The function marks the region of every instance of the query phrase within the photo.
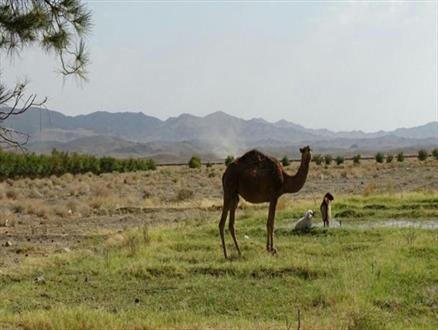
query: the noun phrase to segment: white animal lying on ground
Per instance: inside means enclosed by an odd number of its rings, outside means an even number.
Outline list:
[[[311,210],[307,210],[302,218],[299,219],[296,223],[294,229],[297,230],[305,230],[310,229],[312,225],[311,220],[314,215],[314,212]]]

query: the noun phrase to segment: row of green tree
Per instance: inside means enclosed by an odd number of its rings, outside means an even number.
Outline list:
[[[417,158],[421,161],[423,161],[427,159],[430,155],[434,158],[438,160],[438,148],[436,148],[432,150],[430,154],[427,150],[423,149],[419,150],[417,156]],[[393,154],[388,154],[386,155],[380,152],[379,152],[375,155],[375,159],[377,163],[382,163],[386,160],[387,163],[391,163],[394,158]],[[399,152],[396,156],[397,161],[402,162],[400,161],[404,161],[404,156],[403,152]]]
[[[345,158],[342,156],[338,156],[334,157],[329,154],[325,155],[317,154],[312,156],[312,160],[318,165],[323,165],[321,164],[330,165],[333,161],[338,165],[345,163]],[[386,160],[387,163],[393,162],[394,158],[399,162],[403,162],[405,160],[405,156],[403,152],[400,152],[395,155],[389,154],[385,155],[383,152],[378,152],[374,157],[377,163],[382,163]],[[428,150],[422,149],[418,151],[417,157],[420,161],[424,161],[430,156],[431,156],[438,160],[438,148],[434,148],[429,155]],[[201,160],[198,156],[193,156],[188,163],[189,168],[200,168],[202,164]],[[359,164],[362,158],[362,157],[359,153],[351,158],[354,164]],[[288,166],[290,163],[289,157],[285,156],[280,160],[283,166]],[[225,165],[227,166],[234,161],[234,157],[230,155],[225,159]],[[209,167],[210,163],[206,163],[207,167]]]
[[[318,165],[323,165],[321,164],[330,165],[334,161],[337,165],[341,165],[345,162],[345,158],[342,156],[338,156],[334,158],[330,154],[324,155],[317,154],[312,157],[312,160]],[[399,162],[403,162],[405,160],[405,156],[403,152],[400,152],[395,155],[391,154],[385,154],[379,151],[374,157],[377,163],[381,163],[385,162],[390,163],[395,159]],[[438,160],[438,148],[434,148],[430,154],[427,150],[423,149],[418,151],[417,157],[420,161],[424,161],[430,156]],[[359,164],[362,158],[362,157],[359,153],[351,158],[354,164]],[[289,165],[289,161],[285,155],[281,161],[284,166]]]
[[[29,154],[6,152],[0,151],[0,178],[35,177],[45,177],[53,175],[61,175],[66,173],[77,174],[90,172],[96,174],[115,172],[126,172],[152,170],[156,168],[154,161],[149,159],[117,159],[113,157],[103,157],[99,158],[94,156],[82,154],[63,152],[54,149],[50,155],[38,155],[34,153],[27,153]]]

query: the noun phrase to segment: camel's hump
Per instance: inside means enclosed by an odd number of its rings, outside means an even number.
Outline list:
[[[267,164],[265,165],[271,164],[275,164],[276,162],[273,158],[266,155],[259,151],[254,149],[247,152],[243,155],[237,159],[237,163],[242,165],[247,164],[245,165],[256,164]]]

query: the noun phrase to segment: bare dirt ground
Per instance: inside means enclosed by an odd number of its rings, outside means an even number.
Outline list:
[[[206,219],[219,218],[222,199],[221,179],[225,166],[216,165],[209,168],[204,166],[200,169],[190,169],[186,166],[170,167],[160,167],[155,171],[120,174],[116,173],[97,176],[90,174],[73,176],[68,174],[61,177],[54,177],[42,179],[31,179],[7,180],[0,183],[0,273],[2,268],[19,263],[28,256],[46,256],[55,252],[67,253],[97,236],[101,237],[130,227],[183,221],[187,219]],[[311,199],[317,204],[325,192],[330,191],[335,195],[369,195],[381,193],[395,193],[417,191],[425,192],[438,190],[438,161],[430,159],[424,162],[413,159],[400,163],[378,164],[374,161],[363,161],[358,165],[348,164],[324,166],[312,164],[306,184],[298,194],[283,196],[280,202],[280,208],[292,204],[298,199]],[[290,173],[295,173],[299,163],[293,163],[286,169]],[[242,207],[252,207],[242,202]]]

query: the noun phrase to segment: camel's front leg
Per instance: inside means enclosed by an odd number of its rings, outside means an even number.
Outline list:
[[[267,236],[268,234],[267,241],[267,249],[269,252],[276,253],[276,250],[274,249],[273,238],[274,224],[276,207],[277,203],[277,199],[274,199],[274,200],[270,202],[269,209],[268,219],[267,224]]]

